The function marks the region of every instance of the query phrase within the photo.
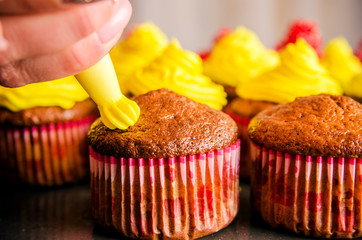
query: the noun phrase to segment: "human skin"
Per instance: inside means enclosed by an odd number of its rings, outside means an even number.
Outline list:
[[[8,87],[18,87],[31,83],[52,80],[78,73],[94,64],[109,52],[120,37],[131,16],[132,8],[128,0],[120,0],[116,1],[108,0],[97,1],[87,4],[80,4],[89,0],[0,0],[0,85]]]

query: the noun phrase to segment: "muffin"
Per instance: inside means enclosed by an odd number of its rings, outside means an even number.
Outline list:
[[[73,76],[66,78],[47,82],[30,84],[19,88],[10,88],[0,87],[0,147],[1,151],[0,162],[0,176],[5,179],[32,185],[52,186],[75,182],[81,180],[89,173],[87,139],[87,133],[91,124],[98,115],[97,107],[89,98],[87,94]]]
[[[227,113],[237,122],[239,131],[239,137],[241,141],[241,163],[240,178],[250,179],[250,167],[251,163],[250,152],[250,142],[247,135],[247,128],[250,121],[255,115],[261,111],[282,103],[293,101],[296,97],[313,95],[323,93],[342,95],[342,90],[338,83],[329,76],[327,71],[320,65],[318,56],[315,51],[304,39],[300,38],[295,44],[291,43],[286,46],[280,53],[280,64],[272,70],[265,72],[259,76],[239,85],[236,89],[238,96],[225,108],[225,112]]]
[[[237,85],[259,75],[263,72],[273,68],[277,65],[279,61],[277,52],[266,49],[255,34],[249,30],[243,27],[238,27],[233,31],[225,35],[216,41],[211,52],[204,61],[204,73],[217,83],[222,84],[227,92],[229,101],[236,97],[235,93],[235,89]]]
[[[228,114],[237,124],[238,128],[238,137],[241,143],[240,154],[240,171],[239,176],[241,180],[248,181],[250,180],[251,159],[250,152],[250,141],[248,137],[247,130],[249,124],[251,119],[258,113],[264,110],[272,107],[276,105],[276,103],[269,102],[265,101],[259,101],[248,99],[244,99],[237,97],[232,100],[230,104],[225,107],[224,112]]]
[[[135,25],[131,29],[127,31],[125,35],[117,45],[109,52],[117,75],[121,90],[124,94],[128,95],[128,81],[125,79],[136,70],[147,65],[163,51],[168,44],[168,40],[165,34],[155,25],[151,22],[147,22]]]
[[[354,77],[362,72],[362,64],[358,58],[353,53],[352,47],[351,47],[348,42],[345,38],[339,37],[341,38],[336,38],[329,41],[327,45],[323,56],[321,60],[322,65],[327,69],[331,76],[339,82],[343,88],[344,92],[349,86],[351,81]]]
[[[178,41],[174,38],[171,42],[159,56],[152,61],[146,66],[135,71],[132,75],[127,78],[129,92],[134,96],[144,94],[150,91],[165,88],[187,97],[193,100],[207,105],[215,109],[220,110],[227,104],[226,95],[223,87],[219,84],[214,83],[211,79],[203,74],[203,67],[201,58],[196,53],[182,49]]]
[[[238,177],[240,144],[237,139],[237,128],[232,119],[222,112],[191,100],[166,89],[160,89],[133,98],[137,103],[141,111],[140,117],[136,124],[125,130],[109,130],[99,119],[94,122],[88,135],[90,147],[91,185],[92,213],[95,219],[102,226],[113,228],[128,237],[146,239],[194,239],[217,231],[227,226],[236,216],[239,206],[239,184]]]
[[[298,98],[293,102],[282,104],[266,110],[260,113],[251,121],[248,129],[249,137],[253,142],[251,188],[252,203],[254,208],[268,224],[276,228],[282,228],[309,236],[328,238],[350,238],[362,236],[362,217],[361,213],[362,193],[362,105],[347,96],[318,95]]]

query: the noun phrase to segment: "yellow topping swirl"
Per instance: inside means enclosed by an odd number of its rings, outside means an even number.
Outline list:
[[[137,69],[145,66],[162,52],[164,48],[168,45],[168,39],[157,26],[149,22],[137,25],[128,36],[127,36],[109,52],[114,65],[120,86],[122,92],[127,92],[127,82],[124,80],[130,75]]]
[[[126,129],[136,123],[140,114],[139,106],[133,101],[127,98],[121,93],[115,72],[109,55],[107,54],[106,56],[93,66],[76,75],[75,75],[77,79],[97,105],[100,112],[102,122],[109,128],[113,129],[117,128],[122,129]]]
[[[338,83],[329,76],[327,71],[322,67],[315,51],[304,39],[300,38],[295,44],[288,44],[280,53],[281,62],[279,66],[272,70],[263,74],[258,77],[238,86],[236,90],[237,93],[241,98],[266,101],[277,103],[291,102],[297,97],[321,94],[322,93],[336,95],[342,94],[342,90]]]
[[[215,45],[210,55],[206,59],[204,63],[204,70],[205,74],[215,81],[221,84],[235,87],[240,83],[244,82],[251,78],[255,77],[263,72],[273,68],[279,63],[278,55],[276,51],[266,49],[255,34],[249,30],[243,27],[238,27],[231,33],[219,40]]]
[[[149,91],[163,88],[167,88],[179,94],[219,110],[227,103],[226,98],[226,94],[222,86],[214,83],[206,76],[202,74],[202,60],[198,55],[192,52],[183,50],[177,41],[173,40],[161,55],[147,66],[138,70],[128,79],[129,89],[132,94],[137,95],[143,94]]]
[[[351,47],[345,38],[335,38],[328,43],[323,56],[321,60],[322,64],[329,72],[332,77],[339,81],[345,91],[348,86],[352,78],[356,75],[362,72],[362,65],[359,59],[355,55],[354,57],[353,51]]]
[[[75,103],[85,100],[89,97],[82,87],[77,81],[73,75],[65,78],[46,82],[34,83],[26,85],[22,87],[14,88],[7,88],[0,85],[0,106],[15,112],[35,107],[43,107],[58,106],[64,109],[69,109],[73,107]]]
[[[358,74],[350,81],[350,83],[346,88],[345,92],[348,96],[352,96],[360,98],[362,98],[362,72]]]

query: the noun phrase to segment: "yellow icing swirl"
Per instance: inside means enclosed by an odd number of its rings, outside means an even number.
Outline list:
[[[121,90],[126,93],[128,91],[127,86],[127,82],[124,80],[130,75],[137,69],[145,66],[162,52],[164,48],[168,45],[168,39],[157,26],[149,22],[137,25],[132,31],[129,36],[127,36],[109,52],[114,65],[120,86]]]
[[[338,83],[329,76],[327,71],[322,67],[315,51],[304,39],[300,38],[295,44],[288,44],[280,53],[281,63],[276,68],[238,86],[236,90],[237,93],[241,98],[266,101],[277,103],[291,102],[297,97],[321,94],[322,93],[336,95],[342,94],[342,90]]]
[[[58,106],[64,109],[69,109],[73,107],[76,102],[80,102],[90,97],[89,96],[77,81],[73,75],[65,78],[46,82],[34,83],[26,85],[22,87],[14,88],[7,88],[0,85],[0,106],[15,112],[35,107],[43,107]]]
[[[181,48],[177,40],[173,40],[161,55],[147,66],[138,70],[128,79],[129,89],[132,94],[137,95],[143,94],[149,91],[163,88],[167,88],[179,94],[219,110],[227,103],[226,98],[226,94],[222,86],[212,82],[210,78],[202,74],[202,60],[198,55],[192,52],[181,49]]]
[[[351,83],[347,86],[345,91],[346,95],[355,97],[362,98],[362,72],[360,72],[360,73],[354,76],[350,82]]]
[[[321,60],[322,65],[329,71],[330,75],[338,81],[342,85],[343,89],[347,88],[352,78],[359,73],[362,72],[362,65],[359,59],[355,55],[354,57],[353,51],[351,47],[345,38],[335,38],[328,43],[323,56]]]
[[[122,129],[126,129],[136,123],[140,115],[140,107],[133,101],[124,96],[120,90],[115,71],[109,54],[105,55],[98,63],[80,73],[75,75],[75,76],[79,82],[98,106],[102,121],[108,128],[113,129],[117,128]]]
[[[275,51],[266,49],[255,34],[249,30],[243,27],[238,27],[231,33],[219,40],[215,45],[210,55],[206,59],[204,63],[204,70],[205,74],[215,81],[221,84],[235,87],[240,83],[244,82],[251,78],[255,77],[263,72],[273,68],[279,63],[278,53]]]

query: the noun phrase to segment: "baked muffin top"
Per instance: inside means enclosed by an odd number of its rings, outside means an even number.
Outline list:
[[[125,130],[116,129],[114,130],[108,129],[99,119],[94,122],[88,135],[90,145],[96,152],[109,156],[131,158],[157,158],[183,156],[208,152],[214,150],[227,147],[234,143],[237,139],[237,127],[235,123],[229,116],[222,112],[191,100],[175,93],[167,89],[160,89],[132,98],[139,106],[141,111],[139,119],[136,124]]]
[[[266,110],[258,114],[250,123],[248,130],[249,136],[253,142],[267,148],[282,152],[307,156],[337,157],[358,158],[362,158],[362,105],[350,98],[343,96],[319,95],[315,96],[303,97],[298,98],[293,102],[282,104]]]

